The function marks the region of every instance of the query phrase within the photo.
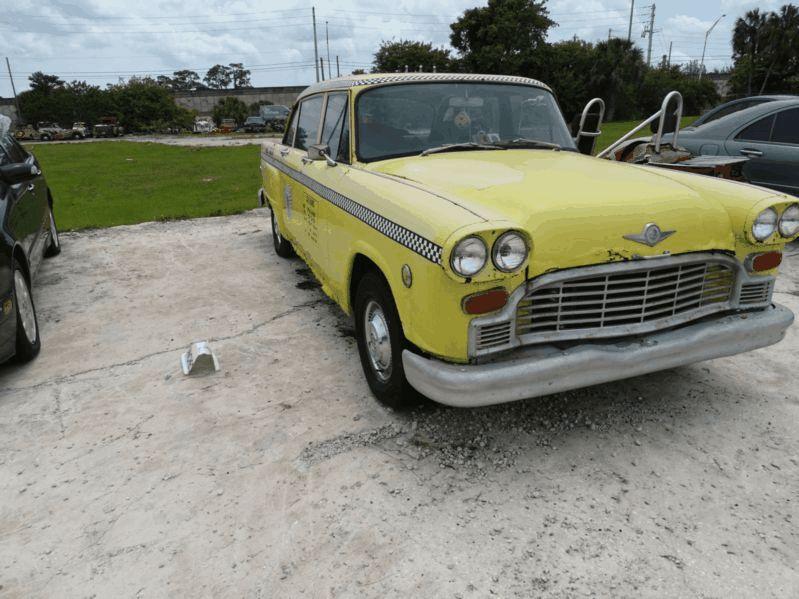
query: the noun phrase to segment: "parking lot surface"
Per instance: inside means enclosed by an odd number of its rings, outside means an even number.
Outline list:
[[[583,597],[796,597],[799,593],[799,439],[799,326],[794,325],[782,343],[770,349],[545,398],[473,411],[427,406],[402,414],[383,409],[372,398],[362,376],[350,321],[324,297],[300,260],[281,261],[272,252],[267,213],[257,210],[240,216],[141,225],[64,235],[62,256],[45,262],[34,290],[43,338],[42,355],[29,365],[0,367],[0,597]],[[193,378],[182,376],[178,359],[192,340],[209,339],[223,367],[219,373]],[[799,249],[786,258],[775,299],[799,313]]]

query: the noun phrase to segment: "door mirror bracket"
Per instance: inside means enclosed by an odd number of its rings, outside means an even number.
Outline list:
[[[313,161],[325,160],[328,166],[337,166],[338,163],[330,157],[330,150],[328,144],[315,144],[308,147],[307,155],[310,160]]]

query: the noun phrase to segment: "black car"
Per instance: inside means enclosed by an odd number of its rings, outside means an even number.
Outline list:
[[[0,234],[0,362],[15,357],[21,362],[29,361],[39,353],[41,342],[31,288],[32,280],[44,256],[52,256],[60,253],[60,243],[54,218],[52,196],[36,159],[17,143],[10,133],[10,119],[0,116],[0,215],[3,219]]]
[[[258,116],[249,116],[246,120],[242,128],[243,131],[253,133],[261,132],[265,132],[267,128],[266,121],[262,117]]]

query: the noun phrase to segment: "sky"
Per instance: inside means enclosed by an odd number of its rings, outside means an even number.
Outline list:
[[[136,75],[169,75],[174,70],[189,68],[203,74],[215,63],[243,62],[252,72],[252,84],[258,86],[311,84],[315,78],[311,8],[314,0],[138,0],[11,0],[0,13],[0,56],[9,56],[17,92],[27,89],[27,75],[38,70],[61,76],[62,80],[83,80],[100,86]],[[338,55],[342,74],[357,68],[369,69],[373,54],[382,40],[409,39],[449,47],[449,24],[470,7],[485,5],[486,0],[328,0],[316,4],[319,55],[328,58],[327,28],[333,76]],[[730,36],[735,19],[749,9],[774,10],[788,0],[662,0],[656,3],[652,63],[659,61],[672,44],[672,62],[677,64],[700,59],[705,33],[719,16],[725,14],[708,39],[705,63],[709,69],[730,65]],[[589,41],[627,36],[631,0],[547,0],[550,16],[559,24],[549,32],[550,42],[578,36]],[[652,0],[634,1],[632,38],[646,53],[647,41],[640,35],[649,19]],[[0,97],[10,97],[12,90],[7,71],[0,72]]]

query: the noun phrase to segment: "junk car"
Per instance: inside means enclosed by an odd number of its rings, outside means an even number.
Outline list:
[[[520,77],[472,74],[412,73],[349,76],[318,83],[299,94],[282,139],[262,143],[260,204],[270,207],[274,250],[281,257],[299,256],[309,265],[327,295],[354,319],[359,354],[366,380],[379,401],[398,408],[420,394],[452,406],[477,406],[530,398],[762,348],[780,342],[795,316],[771,299],[784,245],[799,235],[799,206],[793,197],[751,185],[677,171],[605,160],[578,152],[550,87],[538,81]]]

